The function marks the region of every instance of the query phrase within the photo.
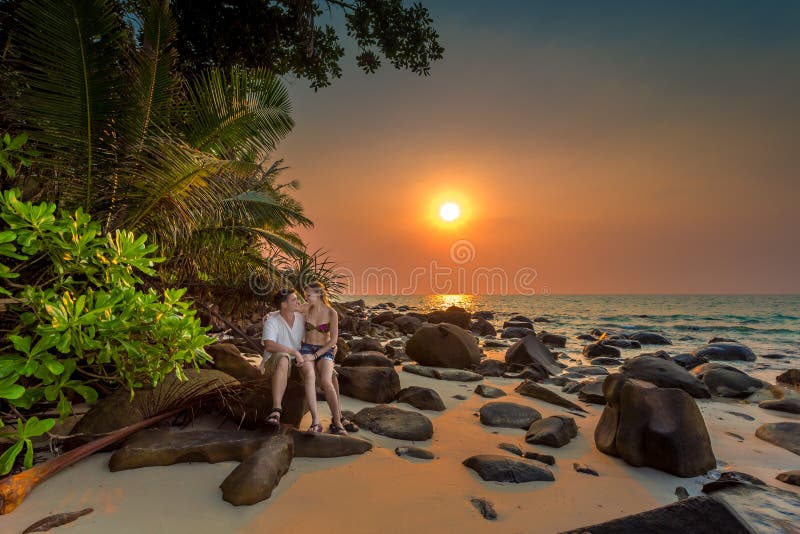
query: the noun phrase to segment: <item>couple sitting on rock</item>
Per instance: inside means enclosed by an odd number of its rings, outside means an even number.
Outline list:
[[[294,289],[283,289],[277,292],[273,299],[273,304],[276,309],[265,317],[262,339],[266,353],[264,362],[265,374],[271,375],[273,407],[267,419],[268,425],[279,426],[281,417],[283,396],[286,390],[292,363],[298,368],[303,381],[306,398],[313,421],[308,431],[323,432],[317,411],[316,378],[319,377],[321,387],[332,414],[329,432],[338,435],[346,435],[348,430],[357,431],[358,427],[341,415],[338,382],[335,373],[334,364],[338,335],[338,314],[331,306],[321,282],[311,282],[304,287],[306,303],[301,305]]]

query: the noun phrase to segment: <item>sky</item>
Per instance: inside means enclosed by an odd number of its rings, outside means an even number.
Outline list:
[[[800,1],[527,1],[425,0],[446,53],[425,78],[386,65],[375,74],[365,75],[356,68],[351,42],[342,63],[344,76],[316,93],[302,80],[288,79],[296,126],[272,157],[285,159],[285,178],[301,182],[297,195],[315,226],[302,232],[311,250],[324,248],[348,277],[352,294],[462,293],[591,294],[800,293],[800,33]],[[438,207],[447,200],[461,205],[462,217],[449,225],[437,218]]]

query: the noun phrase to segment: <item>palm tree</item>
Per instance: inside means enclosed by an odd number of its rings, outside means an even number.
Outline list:
[[[194,296],[208,299],[249,297],[247,276],[255,270],[270,277],[277,272],[273,258],[303,258],[305,249],[293,228],[312,226],[299,204],[290,196],[297,183],[279,184],[280,162],[268,164],[267,156],[292,129],[291,105],[285,85],[273,74],[263,69],[210,69],[192,80],[181,79],[175,70],[176,54],[173,48],[175,29],[167,0],[153,0],[142,14],[135,40],[133,27],[125,22],[117,3],[110,0],[21,0],[8,58],[22,78],[25,89],[11,113],[18,128],[29,130],[42,154],[36,175],[24,178],[39,180],[40,195],[69,210],[80,206],[105,223],[108,232],[119,227],[145,233],[160,246],[167,261],[160,266],[160,284],[187,285]]]

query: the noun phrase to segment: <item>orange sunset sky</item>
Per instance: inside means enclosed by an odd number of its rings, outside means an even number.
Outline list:
[[[470,270],[481,267],[500,268],[511,275],[523,267],[536,273],[531,287],[539,293],[800,293],[800,174],[800,31],[800,2],[781,2],[495,2],[426,0],[446,52],[427,78],[385,67],[372,76],[356,70],[351,49],[344,59],[344,77],[315,93],[302,81],[289,79],[296,127],[275,153],[289,168],[282,176],[302,183],[297,195],[316,227],[302,232],[312,250],[320,247],[357,276],[370,267],[393,269],[402,290],[414,269],[437,265]],[[445,200],[460,203],[463,214],[454,225],[438,221],[437,210]],[[465,239],[474,257],[461,265],[450,259],[451,244]],[[413,293],[436,291],[423,279]]]

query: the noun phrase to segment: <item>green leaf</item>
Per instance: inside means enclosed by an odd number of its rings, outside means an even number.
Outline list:
[[[24,444],[23,441],[19,441],[14,444],[0,456],[0,476],[7,475],[13,468],[16,459],[22,449]]]

